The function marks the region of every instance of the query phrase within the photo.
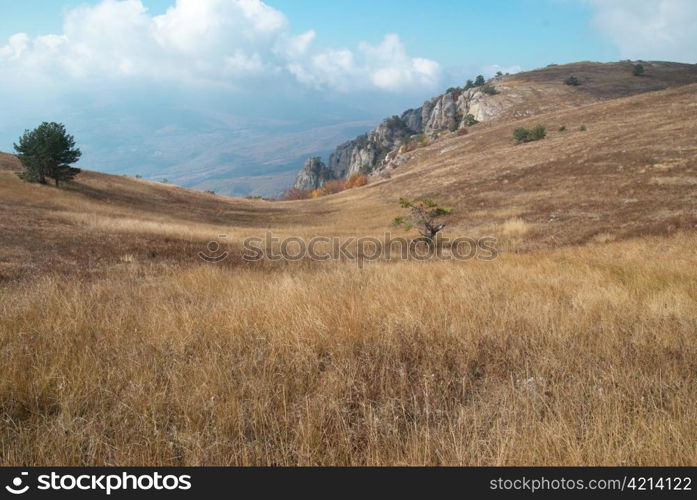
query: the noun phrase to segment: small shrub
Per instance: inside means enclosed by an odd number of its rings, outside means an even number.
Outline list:
[[[216,192],[213,190],[206,190],[205,192],[208,194],[212,195],[216,195]]]
[[[635,64],[633,67],[633,75],[636,76],[641,76],[645,73],[645,69],[642,64]]]
[[[573,76],[568,77],[564,82],[566,85],[573,86],[579,86],[580,84],[580,82],[577,77],[572,75]]]
[[[587,131],[587,126],[585,125],[581,125],[579,129],[581,131]]]
[[[346,189],[351,189],[364,186],[368,184],[368,179],[365,175],[359,174],[352,174],[346,182]]]
[[[472,126],[478,124],[479,122],[474,116],[473,114],[467,114],[464,118],[464,122],[466,126]]]
[[[533,141],[540,140],[546,137],[546,128],[542,125],[538,125],[534,127],[533,127],[530,132],[530,140]]]
[[[567,130],[566,126],[563,125],[558,128],[559,133],[560,132],[563,132]]]
[[[160,181],[164,184],[168,184],[169,182],[170,181],[166,178],[165,178]]]
[[[530,131],[527,128],[523,127],[518,127],[516,128],[515,128],[513,133],[513,137],[516,143],[519,143],[528,142],[529,135]]]
[[[281,196],[281,200],[287,201],[304,200],[310,198],[311,193],[310,191],[294,188],[292,188],[285,191]]]
[[[338,193],[343,191],[347,189],[346,186],[346,181],[342,180],[332,180],[326,182],[324,186],[321,190],[323,195],[328,195]]]
[[[546,129],[543,125],[538,125],[530,129],[523,127],[517,127],[513,133],[513,137],[516,143],[523,143],[535,141],[540,140],[546,137]]]
[[[138,179],[142,179],[142,176],[137,174],[136,176],[135,174],[135,178]]]
[[[495,95],[499,93],[499,91],[493,86],[488,85],[484,85],[481,90],[482,90],[482,92],[488,95]]]
[[[466,128],[462,128],[457,131],[457,136],[463,136],[468,134],[469,132],[470,131]]]
[[[427,146],[431,142],[424,134],[419,134],[406,141],[402,148],[403,153],[414,151],[416,149]]]

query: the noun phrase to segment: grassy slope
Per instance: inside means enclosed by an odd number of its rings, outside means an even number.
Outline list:
[[[320,200],[286,203],[228,199],[142,181],[86,172],[67,190],[23,184],[15,176],[16,159],[0,154],[0,396],[0,464],[695,464],[697,280],[694,244],[696,131],[693,117],[695,85],[599,103],[594,96],[582,106],[521,119],[520,124],[546,123],[552,131],[545,141],[518,146],[510,144],[511,122],[475,127],[468,136],[445,138],[420,151],[388,180]],[[457,208],[449,234],[496,234],[505,252],[494,262],[374,263],[361,270],[349,263],[284,263],[249,266],[232,257],[223,265],[203,265],[195,255],[211,239],[224,232],[234,240],[271,229],[281,234],[379,234],[394,215],[397,197],[431,195]]]
[[[507,249],[523,250],[655,234],[667,234],[677,230],[694,228],[697,223],[697,173],[697,122],[693,120],[697,84],[613,100],[518,120],[474,127],[467,137],[445,137],[415,153],[412,160],[392,173],[392,179],[375,181],[368,187],[313,201],[282,203],[224,198],[160,184],[86,172],[67,190],[22,184],[10,170],[0,170],[0,204],[7,215],[0,223],[6,232],[6,252],[21,257],[28,250],[38,253],[35,265],[45,260],[45,240],[55,241],[57,248],[80,248],[83,255],[95,246],[118,259],[119,245],[113,246],[114,230],[140,230],[141,240],[120,252],[145,258],[148,246],[155,246],[175,260],[190,259],[196,252],[192,247],[223,233],[233,235],[261,233],[266,229],[305,234],[378,234],[389,228],[387,223],[399,212],[396,201],[402,196],[430,196],[457,208],[447,233],[452,236],[496,235]],[[516,125],[529,126],[543,122],[550,132],[546,140],[523,145],[512,145],[511,132]],[[19,261],[7,256],[3,268],[6,279]],[[171,238],[164,249],[161,234]],[[563,124],[568,128],[564,133],[556,130]],[[13,161],[5,156],[5,165]]]

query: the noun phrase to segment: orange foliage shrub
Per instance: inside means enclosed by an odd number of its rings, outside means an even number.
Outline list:
[[[368,182],[367,176],[360,174],[354,174],[347,180],[333,180],[327,181],[323,187],[312,190],[302,190],[295,188],[290,189],[284,192],[281,199],[287,201],[310,199],[315,199],[324,196],[338,193],[351,188],[365,186]]]
[[[282,200],[287,201],[302,200],[310,198],[310,193],[311,192],[295,188],[292,188],[285,191],[284,192],[281,197]]]
[[[330,180],[332,181],[327,181],[322,189],[324,195],[326,195],[338,193],[347,189],[346,181],[342,180]]]
[[[349,189],[360,187],[364,186],[368,184],[368,179],[365,175],[359,174],[352,174],[346,183],[346,188]]]

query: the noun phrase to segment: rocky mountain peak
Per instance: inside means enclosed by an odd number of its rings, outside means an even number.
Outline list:
[[[305,163],[303,168],[298,175],[294,187],[298,189],[307,190],[316,189],[324,185],[326,181],[335,178],[333,171],[329,170],[320,157],[310,157]]]
[[[425,102],[420,108],[406,110],[401,116],[394,116],[383,121],[374,129],[354,139],[339,145],[329,157],[326,168],[319,158],[310,158],[296,178],[295,188],[305,190],[315,189],[322,186],[327,180],[347,178],[356,173],[369,174],[383,169],[403,144],[415,136],[421,135],[431,138],[446,130],[454,131],[472,124],[471,120],[486,121],[496,116],[499,107],[489,101],[491,96],[483,92],[483,87],[451,88],[443,94]]]

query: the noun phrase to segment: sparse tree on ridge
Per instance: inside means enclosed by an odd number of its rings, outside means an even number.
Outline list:
[[[74,137],[67,133],[64,124],[44,122],[38,127],[31,131],[27,130],[19,139],[19,143],[14,145],[17,155],[26,170],[19,177],[29,182],[36,182],[45,184],[47,178],[53,179],[57,187],[61,181],[72,180],[81,170],[70,165],[79,161],[82,153],[75,145]]]

